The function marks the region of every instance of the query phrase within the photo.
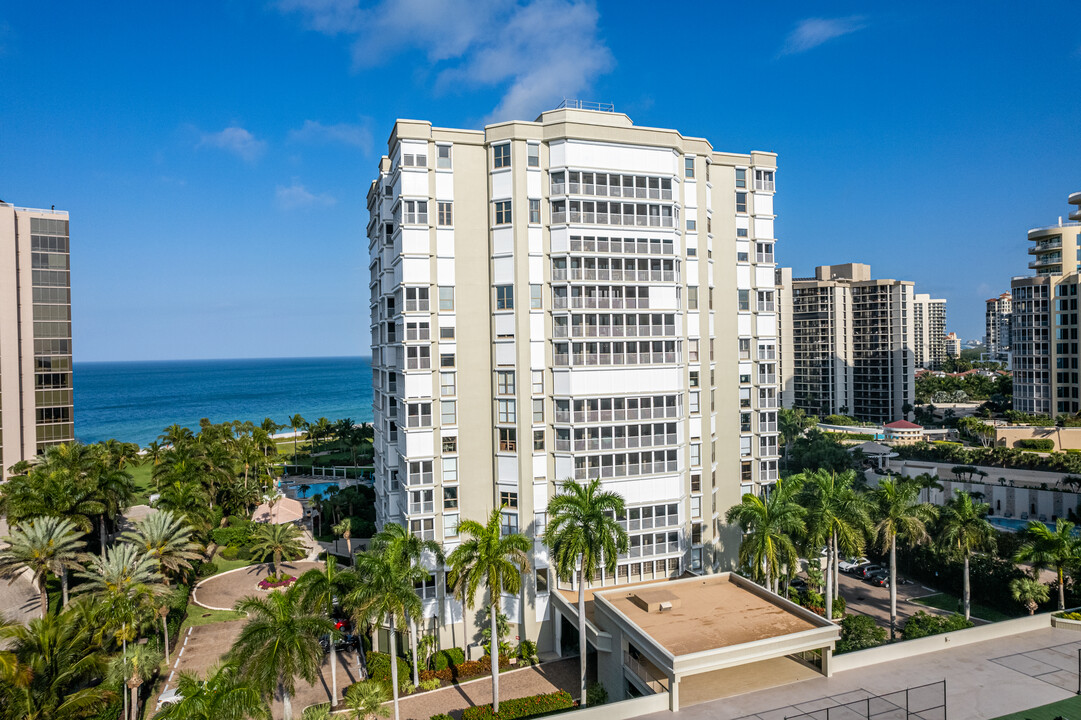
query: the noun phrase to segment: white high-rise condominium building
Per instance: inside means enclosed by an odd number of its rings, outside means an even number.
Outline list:
[[[913,299],[913,342],[916,368],[938,369],[947,358],[946,337],[946,299],[932,299],[929,294],[914,294]]]
[[[1009,359],[1011,347],[1011,323],[1013,303],[1013,295],[1009,292],[1005,292],[996,298],[991,298],[986,301],[985,321],[986,325],[985,338],[985,353],[988,360],[1009,363]]]
[[[1079,380],[1078,287],[1081,280],[1081,210],[1081,192],[1070,194],[1067,202],[1078,207],[1070,213],[1071,222],[1063,222],[1061,217],[1056,225],[1032,229],[1028,233],[1028,241],[1035,243],[1027,251],[1037,257],[1028,266],[1036,272],[1035,276],[1014,277],[1011,282],[1012,310],[1010,327],[1014,409],[1023,412],[1052,415],[1075,414],[1081,410],[1081,384]]]
[[[785,351],[783,384],[786,402],[813,415],[848,414],[865,421],[887,423],[904,417],[905,406],[913,404],[915,395],[914,307],[913,282],[871,278],[869,265],[851,263],[817,267],[814,278],[793,278],[787,268],[777,274],[781,289],[781,344]]]
[[[667,129],[636,127],[625,114],[577,107],[544,112],[535,122],[503,122],[477,130],[443,129],[422,121],[398,120],[368,195],[377,523],[396,522],[453,550],[461,518],[482,519],[501,506],[504,528],[539,538],[547,523],[546,510],[561,481],[596,479],[625,498],[630,547],[613,574],[598,573],[594,587],[732,567],[739,535],[722,516],[745,492],[777,480],[777,324],[775,307],[773,205],[776,155],[717,153],[708,141]],[[527,586],[518,597],[504,597],[504,607],[519,636],[559,649],[561,590],[574,589],[556,580],[538,539]],[[423,589],[425,622],[440,632],[443,645],[475,641],[475,631],[458,625],[462,612],[438,578]]]
[[[23,208],[0,202],[0,476],[6,479],[8,469],[17,462],[34,458],[48,446],[74,440],[68,212]]]

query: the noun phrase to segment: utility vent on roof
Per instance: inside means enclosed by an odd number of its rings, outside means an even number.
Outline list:
[[[630,595],[631,601],[637,606],[648,613],[667,612],[681,607],[682,602],[680,598],[671,592],[663,589],[656,589],[652,590],[643,590]]]

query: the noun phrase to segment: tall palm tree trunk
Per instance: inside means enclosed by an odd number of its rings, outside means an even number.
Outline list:
[[[350,560],[350,565],[351,567],[355,566],[355,558],[352,553],[351,546],[351,534],[347,533],[345,536],[347,543],[347,552],[349,556]]]
[[[831,535],[827,545],[827,550],[825,558],[825,583],[826,587],[825,598],[825,616],[827,620],[832,620],[833,592],[833,581],[831,573],[832,565],[832,551],[833,543]]]
[[[891,641],[896,639],[897,609],[897,595],[896,586],[897,582],[896,573],[896,534],[892,534],[890,541],[890,636]],[[967,567],[967,556],[966,558],[966,569]]]
[[[126,624],[122,628],[122,654],[124,671],[123,674],[123,679],[125,685],[127,682],[126,652],[127,639],[126,641]],[[129,708],[128,703],[128,693],[122,693],[124,700],[124,704],[122,717],[127,717]]]
[[[106,539],[105,516],[103,513],[99,522],[99,530],[101,549],[101,557],[104,561],[106,553]]]
[[[292,720],[292,712],[291,697],[289,693],[283,685],[279,684],[282,696],[283,708],[283,716],[284,720]]]
[[[330,651],[332,684],[332,695],[330,703],[332,708],[336,706],[338,702],[337,669],[338,660],[337,662],[336,641],[332,634],[329,639]]]
[[[393,613],[390,617],[389,633],[390,657],[394,713],[394,720],[399,720],[399,700],[398,671],[395,625]]]
[[[65,608],[68,605],[69,597],[68,572],[68,568],[62,568],[60,575],[62,598],[62,603]]]
[[[410,630],[410,646],[412,658],[413,684],[415,686],[419,685],[419,666],[417,654],[417,625],[414,619],[410,616],[409,620]]]
[[[499,691],[498,687],[499,673],[499,638],[497,632],[498,599],[501,593],[497,593],[493,588],[490,610],[491,641],[489,651],[491,663],[493,694],[493,712],[497,714],[499,710]],[[582,643],[580,640],[580,648]]]
[[[970,620],[970,587],[969,564],[969,553],[966,552],[964,556],[963,607],[965,620]]]
[[[1063,567],[1059,566],[1057,569],[1059,602],[1058,603],[1058,608],[1060,611],[1065,610],[1064,580]]]
[[[131,699],[130,700],[130,707],[131,711],[130,720],[138,720],[138,702],[139,684],[129,683]]]
[[[833,551],[833,564],[834,570],[833,574],[834,584],[834,597],[836,598],[840,597],[839,588],[839,549],[836,534],[834,530],[833,535],[834,548]]]
[[[42,574],[39,581],[40,588],[39,591],[39,600],[41,608],[41,617],[43,620],[46,616],[48,611],[48,597],[46,580],[46,576]]]
[[[585,569],[584,564],[580,571],[578,601],[578,620],[580,663],[580,705],[585,708],[587,701],[587,651],[585,609]]]
[[[168,662],[170,654],[169,645],[169,639],[167,621],[167,615],[161,616],[163,629],[164,647],[164,653],[166,662]]]

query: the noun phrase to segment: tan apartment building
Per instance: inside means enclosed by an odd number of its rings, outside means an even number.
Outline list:
[[[0,202],[0,469],[0,476],[6,479],[7,469],[19,461],[32,459],[48,446],[74,440],[71,331],[71,316],[68,212],[23,208]]]
[[[793,278],[786,269],[777,276],[785,284],[782,290],[781,345],[792,349],[791,362],[783,365],[785,374],[782,384],[793,405],[815,415],[847,414],[868,422],[885,423],[904,417],[903,406],[914,403],[915,374],[913,282],[871,278],[870,266],[858,263],[816,267],[814,278]]]
[[[987,360],[1005,363],[1009,368],[1011,344],[1011,323],[1013,303],[1013,295],[1009,292],[1004,292],[997,297],[986,300],[985,319],[985,356]]]
[[[916,293],[913,297],[913,346],[916,368],[939,369],[948,356],[946,346],[946,299],[934,299],[928,294]]]
[[[377,523],[404,522],[415,534],[442,542],[448,554],[458,544],[460,519],[481,519],[501,507],[504,528],[535,537],[531,573],[522,594],[502,598],[515,634],[558,652],[565,620],[551,594],[576,587],[557,580],[542,542],[547,506],[563,479],[596,479],[625,498],[630,547],[613,574],[598,573],[593,588],[731,568],[740,534],[722,516],[743,494],[777,480],[778,351],[774,251],[775,154],[717,152],[709,142],[669,129],[638,127],[623,113],[575,106],[545,112],[533,122],[501,122],[476,130],[439,128],[426,121],[397,120],[368,195]],[[421,589],[427,622],[445,645],[477,642],[475,610],[465,617],[432,563],[438,579]]]
[[[1037,257],[1028,266],[1036,272],[1035,276],[1014,277],[1011,283],[1013,303],[1011,323],[1012,365],[1014,385],[1014,408],[1018,411],[1055,416],[1061,413],[1074,414],[1081,410],[1081,385],[1078,366],[1078,245],[1081,231],[1081,192],[1069,196],[1068,203],[1079,206],[1069,214],[1073,222],[1063,222],[1061,216],[1056,225],[1029,230],[1027,239],[1035,244],[1028,251]]]

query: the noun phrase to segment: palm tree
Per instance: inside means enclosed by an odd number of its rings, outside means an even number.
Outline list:
[[[345,704],[349,710],[344,716],[350,720],[369,720],[376,717],[386,717],[390,713],[383,705],[387,699],[386,688],[380,683],[373,681],[364,681],[353,684],[347,691],[345,697]]]
[[[352,610],[354,622],[358,627],[369,621],[379,626],[386,623],[389,629],[391,680],[395,720],[399,719],[399,694],[397,648],[397,631],[404,629],[406,616],[420,616],[423,607],[414,587],[415,577],[386,553],[378,553],[370,550],[357,554],[356,568],[360,582],[357,588],[347,596],[344,604]]]
[[[883,549],[889,548],[890,596],[890,620],[891,640],[896,638],[897,603],[896,588],[897,583],[896,550],[898,537],[909,546],[929,541],[926,525],[936,514],[933,506],[919,501],[920,487],[915,483],[890,479],[882,479],[873,494],[875,525],[873,531]],[[965,559],[966,575],[966,619],[968,618],[967,583],[968,555]]]
[[[784,456],[787,468],[787,459],[791,445],[803,432],[817,423],[815,418],[807,416],[804,410],[800,408],[791,409],[787,408],[780,408],[778,415],[778,426],[784,445]]]
[[[305,427],[307,425],[307,421],[299,414],[294,414],[289,420],[289,425],[294,432],[294,445],[293,462],[296,463],[297,451],[297,440],[300,429]]]
[[[432,560],[437,566],[442,564],[444,560],[442,549],[434,540],[422,540],[400,524],[387,523],[382,530],[373,537],[370,544],[370,551],[385,554],[398,566],[402,573],[412,578],[414,583],[426,581],[431,578],[431,573],[424,563],[424,553],[429,553]],[[417,649],[417,630],[416,621],[420,613],[407,613],[410,630],[410,637],[413,672],[413,685],[419,684],[419,667]]]
[[[177,703],[167,706],[154,715],[154,720],[248,720],[252,718],[260,720],[271,720],[270,709],[258,690],[242,677],[236,664],[227,663],[208,669],[204,679],[191,672],[181,672],[177,687],[177,693],[181,700]]]
[[[14,528],[11,536],[3,538],[9,546],[0,551],[0,575],[9,577],[27,567],[32,572],[35,584],[39,587],[42,618],[48,612],[48,599],[46,580],[49,572],[61,578],[63,605],[68,603],[67,570],[82,568],[79,563],[85,543],[79,539],[83,535],[70,520],[46,516],[34,519]]]
[[[230,651],[230,657],[241,661],[243,674],[252,680],[256,687],[269,694],[276,688],[282,697],[285,720],[292,719],[291,697],[295,692],[295,680],[299,676],[311,684],[316,681],[324,654],[318,638],[333,631],[333,624],[320,613],[316,614],[305,608],[300,594],[295,586],[282,591],[274,590],[265,598],[248,597],[237,603],[236,610],[247,614],[249,618]]]
[[[983,550],[992,550],[995,546],[995,531],[992,525],[985,519],[990,507],[987,503],[978,502],[968,492],[958,491],[941,511],[941,523],[938,541],[943,548],[955,556],[962,558],[964,563],[963,588],[963,606],[965,619],[970,619],[970,559],[974,551]]]
[[[314,509],[317,510],[318,522],[317,534],[322,535],[323,500],[323,495],[319,493],[314,493],[310,499]]]
[[[799,500],[807,510],[806,518],[808,550],[816,550],[825,545],[827,553],[824,571],[826,581],[825,608],[827,619],[832,620],[833,598],[839,583],[837,568],[840,551],[852,555],[863,554],[864,536],[869,523],[866,499],[855,490],[856,475],[854,471],[848,470],[841,473],[821,469],[803,475],[803,491]]]
[[[316,568],[306,571],[298,580],[296,585],[306,607],[313,611],[325,613],[328,618],[332,615],[335,598],[343,598],[357,586],[357,578],[354,573],[347,571],[339,571],[336,566],[336,559],[328,553],[325,571]],[[329,642],[331,658],[332,691],[331,698],[331,706],[336,705],[338,700],[336,643],[332,637]]]
[[[618,555],[628,551],[628,534],[616,519],[624,515],[624,501],[621,495],[603,490],[599,479],[595,478],[584,486],[571,479],[564,480],[560,492],[548,503],[549,522],[544,535],[545,543],[550,549],[559,578],[571,582],[577,565],[578,573],[578,618],[580,661],[580,706],[587,705],[585,589],[587,584],[603,565],[611,576],[615,572]]]
[[[115,657],[110,664],[110,675],[116,679],[122,678],[130,692],[130,720],[138,720],[138,704],[139,688],[156,673],[163,657],[159,651],[145,644],[133,646],[129,654]]]
[[[529,572],[529,553],[532,549],[532,540],[516,532],[501,533],[502,508],[494,508],[484,526],[473,520],[463,520],[459,526],[459,533],[466,537],[448,558],[450,566],[450,583],[464,607],[472,607],[479,589],[483,585],[488,593],[491,630],[491,641],[489,652],[491,660],[493,695],[493,712],[499,713],[498,675],[499,671],[499,639],[497,620],[502,593],[517,595],[521,589],[522,575]]]
[[[100,682],[106,667],[102,650],[94,638],[93,629],[83,622],[78,613],[66,611],[31,620],[27,625],[13,624],[0,628],[0,640],[5,641],[22,670],[20,680],[5,688],[5,702],[3,706],[12,720],[73,720],[90,716],[104,708],[116,696]]]
[[[201,546],[192,540],[193,528],[182,518],[165,509],[148,516],[136,523],[134,530],[129,530],[122,535],[122,540],[137,547],[141,552],[155,559],[158,563],[160,571],[168,586],[170,573],[177,574],[181,568],[191,569],[190,561],[201,557]]]
[[[1055,530],[1050,530],[1044,523],[1037,521],[1030,521],[1024,533],[1025,541],[1016,553],[1015,562],[1031,562],[1036,569],[1050,567],[1056,570],[1058,582],[1058,610],[1065,610],[1064,574],[1066,570],[1075,568],[1081,565],[1081,539],[1074,535],[1075,524],[1060,518],[1056,522]]]
[[[1012,579],[1009,585],[1012,597],[1021,604],[1033,615],[1040,604],[1046,602],[1049,598],[1049,587],[1034,577],[1027,575],[1026,576]]]
[[[351,535],[352,521],[349,516],[340,522],[332,526],[333,534],[343,536],[347,543],[347,553],[350,559],[350,565],[353,565],[354,563],[351,547]]]
[[[159,498],[156,504],[159,509],[170,510],[175,513],[183,515],[191,525],[202,530],[209,529],[211,514],[211,499],[200,482],[193,480],[187,481],[174,481],[161,486]]]
[[[302,554],[304,547],[301,537],[301,532],[297,526],[291,523],[261,524],[255,531],[255,543],[251,548],[253,557],[262,563],[268,555],[273,557],[272,572],[276,575],[283,555],[290,558]]]
[[[744,494],[740,504],[732,507],[726,512],[726,522],[738,524],[744,534],[739,547],[739,561],[742,566],[750,568],[753,579],[776,592],[784,568],[798,568],[799,555],[793,538],[800,536],[805,530],[804,520],[805,510],[794,498],[801,488],[799,476],[779,480],[765,499],[751,493]]]
[[[309,435],[313,437],[313,442],[314,444],[314,438],[325,439],[330,435],[332,427],[330,421],[325,417],[321,417],[313,424],[309,424]],[[315,447],[313,444],[313,452]]]
[[[105,511],[97,495],[97,487],[90,481],[91,451],[84,445],[73,443],[50,446],[34,463],[27,474],[10,479],[0,490],[2,509],[10,524],[18,524],[27,519],[43,516],[61,517],[70,520],[83,532],[88,533],[94,528],[93,519]]]

